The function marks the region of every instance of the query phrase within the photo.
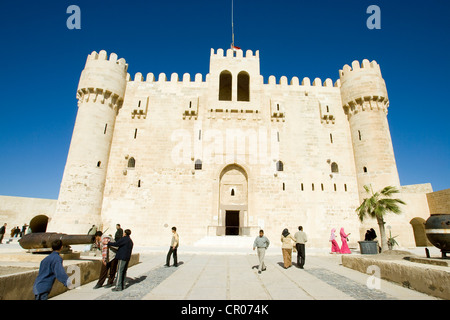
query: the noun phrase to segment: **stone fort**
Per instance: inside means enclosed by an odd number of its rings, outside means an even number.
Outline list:
[[[367,195],[363,186],[371,184],[374,192],[390,184],[400,189],[399,197],[407,203],[400,215],[388,214],[385,220],[401,246],[423,245],[426,240],[422,223],[431,215],[427,197],[432,191],[431,183],[401,187],[387,118],[389,99],[379,65],[374,61],[355,61],[339,70],[337,81],[293,77],[290,81],[284,76],[278,80],[272,75],[265,81],[260,72],[260,51],[211,49],[209,73],[205,76],[184,74],[159,75],[138,73],[132,78],[127,72],[128,64],[114,53],[92,52],[88,57],[77,88],[78,111],[58,199],[50,211],[47,231],[85,234],[93,224],[114,233],[116,223],[132,230],[132,237],[137,245],[167,245],[171,226],[177,226],[183,244],[192,245],[213,237],[255,237],[261,227],[276,247],[284,227],[294,233],[301,224],[309,237],[308,247],[328,248],[330,230],[344,228],[353,243],[364,238],[365,230],[371,227],[380,232],[375,220],[359,221],[355,210]]]

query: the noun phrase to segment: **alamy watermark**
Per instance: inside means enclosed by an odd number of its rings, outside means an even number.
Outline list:
[[[69,30],[77,29],[81,29],[81,10],[79,6],[75,5],[71,5],[67,8],[66,13],[71,15],[67,18],[66,25]]]
[[[367,8],[366,12],[367,14],[371,14],[367,20],[366,24],[368,29],[372,30],[375,29],[381,29],[381,10],[379,6],[375,5],[371,5]]]
[[[371,265],[367,267],[366,273],[370,275],[366,282],[366,286],[370,289],[378,289],[378,291],[381,287],[381,271],[379,267],[375,265]]]

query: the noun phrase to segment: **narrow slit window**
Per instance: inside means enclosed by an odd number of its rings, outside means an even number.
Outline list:
[[[199,159],[198,158],[195,162],[195,170],[202,170],[202,161]]]
[[[304,191],[304,187],[302,182],[301,185],[301,191]]]
[[[333,143],[333,137],[331,133],[330,134],[330,142]]]
[[[231,190],[231,196],[235,196],[235,191],[233,187]]]
[[[314,182],[312,185],[312,191],[314,191]]]
[[[334,186],[334,191],[337,191],[337,187],[335,183]]]
[[[108,124],[105,124],[104,130],[104,134],[106,134],[107,130],[107,128]]]
[[[344,191],[347,192],[347,186],[348,185],[344,184]]]
[[[324,191],[324,186],[322,182],[321,186],[321,190]]]
[[[282,171],[284,170],[284,166],[282,161],[277,161],[276,166],[276,170],[278,171]]]
[[[339,173],[339,169],[337,163],[333,162],[331,165],[331,172],[334,173]]]
[[[283,181],[282,188],[284,192],[285,190],[285,183]]]
[[[136,127],[134,135],[134,139],[138,138],[137,137],[137,133],[138,129]]]
[[[367,167],[363,167],[363,172],[366,173],[368,172]]]
[[[141,180],[138,180],[138,186],[140,189],[141,185]]]
[[[361,135],[361,131],[359,130],[358,130],[358,135],[360,142],[362,137]]]
[[[98,161],[97,164],[98,169],[101,165],[101,161]]]

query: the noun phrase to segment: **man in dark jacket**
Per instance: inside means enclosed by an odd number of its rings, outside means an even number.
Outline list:
[[[122,291],[124,288],[124,282],[126,278],[126,274],[128,266],[129,261],[131,258],[132,250],[133,246],[133,242],[130,237],[131,232],[128,228],[124,232],[124,236],[116,242],[108,242],[107,246],[119,247],[116,254],[116,258],[118,261],[118,274],[117,278],[116,287],[111,290],[115,291]]]
[[[60,255],[60,252],[62,248],[62,240],[55,240],[52,244],[53,252],[41,261],[38,275],[34,283],[33,288],[33,292],[35,296],[35,300],[47,300],[55,279],[58,279],[62,284],[70,289],[72,289],[71,279],[68,276],[64,269],[62,264],[63,260]]]
[[[114,239],[116,242],[120,240],[123,236],[124,231],[123,230],[120,225],[121,224],[116,224],[116,230],[118,231],[116,231]]]
[[[5,232],[6,234],[6,229],[7,223],[3,223],[5,224],[1,227],[0,228],[0,244],[2,244],[2,242]]]

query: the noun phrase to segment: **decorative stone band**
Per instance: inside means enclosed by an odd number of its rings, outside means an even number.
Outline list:
[[[378,110],[383,110],[387,116],[389,104],[389,100],[387,98],[379,96],[364,96],[366,97],[361,97],[349,102],[343,106],[346,114],[349,118],[353,115],[359,112],[365,111]]]
[[[425,230],[427,234],[450,234],[450,229],[427,229]]]
[[[102,104],[106,104],[110,107],[117,112],[122,106],[123,102],[123,98],[116,94],[110,91],[106,91],[102,89],[98,88],[84,88],[77,91],[78,107],[79,107],[81,103],[93,102],[94,103],[98,102]]]

